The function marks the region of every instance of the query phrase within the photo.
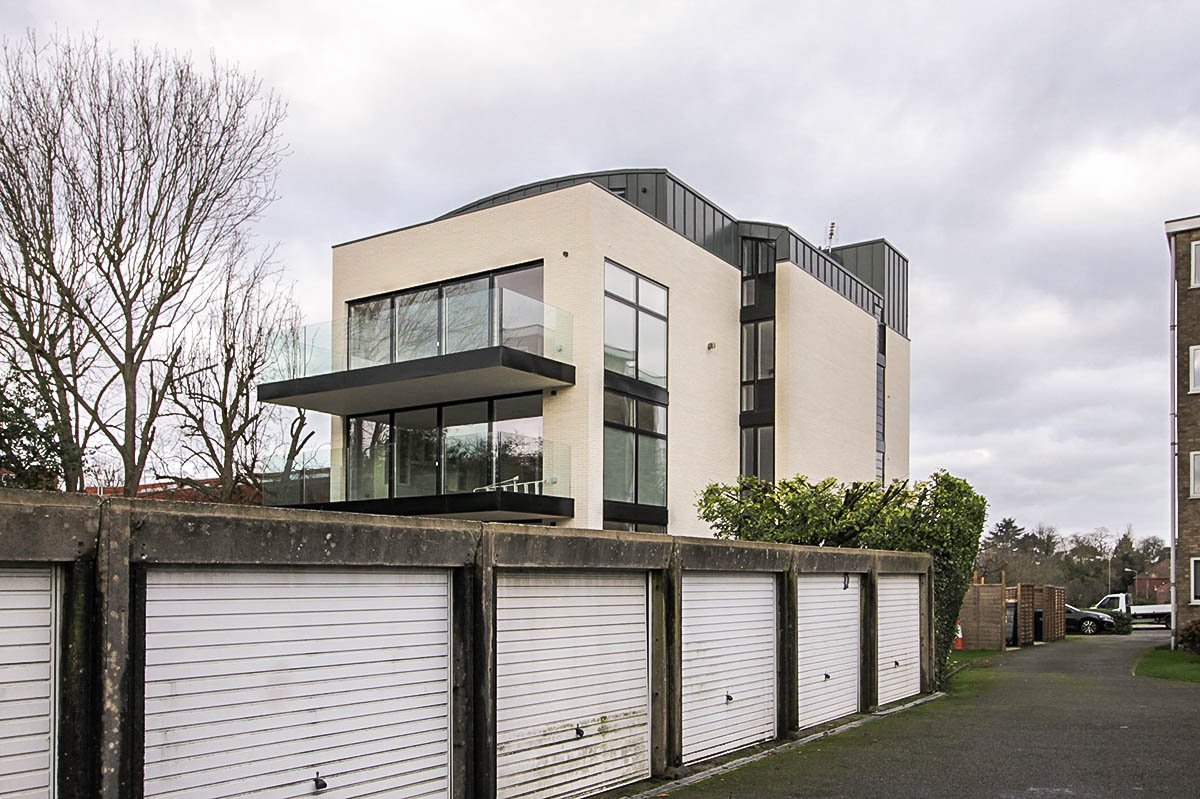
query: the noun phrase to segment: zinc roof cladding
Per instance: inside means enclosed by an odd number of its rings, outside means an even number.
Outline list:
[[[586,182],[592,182],[607,190],[612,190],[597,180],[625,176],[661,175],[711,208],[715,213],[732,220],[740,236],[773,236],[783,243],[786,259],[822,278],[806,266],[804,257],[791,246],[789,239],[799,241],[810,253],[810,257],[828,263],[828,268],[844,274],[844,280],[857,286],[856,294],[865,294],[881,300],[882,296],[873,288],[829,255],[787,226],[769,222],[739,219],[711,201],[665,168],[635,168],[581,173],[533,182],[495,193],[457,208],[438,218],[440,220]],[[621,198],[685,236],[705,246],[698,237],[688,236],[626,196]],[[705,247],[735,267],[741,268],[736,259],[711,247]],[[856,302],[870,313],[872,311],[861,302]]]
[[[399,228],[337,244],[335,248],[578,185],[591,182],[721,258],[735,268],[740,268],[740,238],[745,237],[774,237],[778,243],[780,259],[790,261],[814,276],[868,313],[875,315],[883,302],[883,295],[825,251],[813,245],[789,227],[773,223],[741,220],[721,208],[664,168],[634,168],[580,173],[532,182],[498,192],[464,205],[426,222]],[[692,216],[686,219],[688,206],[692,209]],[[635,191],[631,198],[625,190]],[[684,210],[678,209],[682,198]]]

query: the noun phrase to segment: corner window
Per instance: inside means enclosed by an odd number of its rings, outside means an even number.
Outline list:
[[[544,473],[544,442],[542,438],[542,397],[540,393],[403,410],[346,419],[346,497],[352,500],[411,497],[483,491],[512,491],[535,494],[552,493],[557,479]]]
[[[668,293],[666,288],[611,262],[605,262],[604,331],[604,362],[606,370],[662,387],[667,385],[667,327]]]
[[[1191,346],[1189,349],[1189,393],[1200,393],[1200,346]]]
[[[1196,241],[1191,244],[1191,277],[1190,286],[1195,287],[1200,286],[1200,241]]]
[[[666,407],[611,391],[604,391],[604,500],[659,506],[666,506],[667,468]]]
[[[1189,457],[1190,469],[1189,494],[1190,498],[1200,498],[1200,452],[1190,452]]]
[[[381,297],[350,302],[347,311],[346,344],[349,368],[354,369],[480,349],[500,345],[540,355],[544,352],[547,327],[543,320],[546,308],[542,303],[543,267],[541,263],[498,270],[474,277],[409,289]]]

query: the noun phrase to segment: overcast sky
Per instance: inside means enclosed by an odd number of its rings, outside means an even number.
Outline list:
[[[1067,533],[1132,524],[1137,535],[1166,534],[1169,523],[1168,269],[1163,220],[1200,212],[1200,4],[1156,2],[854,3],[644,2],[400,2],[0,0],[3,34],[96,31],[119,50],[138,42],[207,58],[209,52],[263,78],[290,106],[285,135],[292,148],[262,234],[275,241],[309,321],[327,318],[331,244],[424,220],[498,190],[548,177],[609,168],[665,167],[736,216],[785,223],[819,244],[828,221],[837,220],[840,243],[886,236],[911,260],[912,473],[921,477],[942,466],[970,480],[990,501],[992,520],[1011,515],[1024,525],[1050,524]]]

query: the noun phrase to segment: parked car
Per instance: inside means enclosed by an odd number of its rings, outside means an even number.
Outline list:
[[[1064,619],[1066,632],[1076,632],[1085,635],[1091,635],[1102,631],[1111,632],[1115,630],[1115,623],[1112,617],[1104,613],[1091,610],[1082,610],[1068,604],[1064,604]]]
[[[1170,604],[1134,605],[1128,593],[1114,593],[1107,595],[1094,605],[1094,609],[1102,611],[1114,611],[1130,614],[1134,622],[1144,622],[1162,624],[1168,628],[1172,629],[1172,609]]]

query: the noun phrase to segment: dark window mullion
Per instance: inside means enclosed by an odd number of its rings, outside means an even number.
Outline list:
[[[496,448],[494,432],[495,414],[494,400],[488,400],[487,443],[485,449],[485,456],[488,460],[488,472],[491,477],[490,484],[495,485],[498,479]]]
[[[398,439],[395,424],[395,412],[389,412],[388,417],[388,435],[389,445],[387,448],[385,467],[387,472],[388,491],[387,496],[394,499],[395,493],[394,479],[397,462],[396,451],[398,444]]]
[[[438,406],[436,410],[437,462],[435,488],[437,495],[445,494],[445,477],[444,473],[446,460],[445,451],[446,442],[443,413],[444,406]]]

